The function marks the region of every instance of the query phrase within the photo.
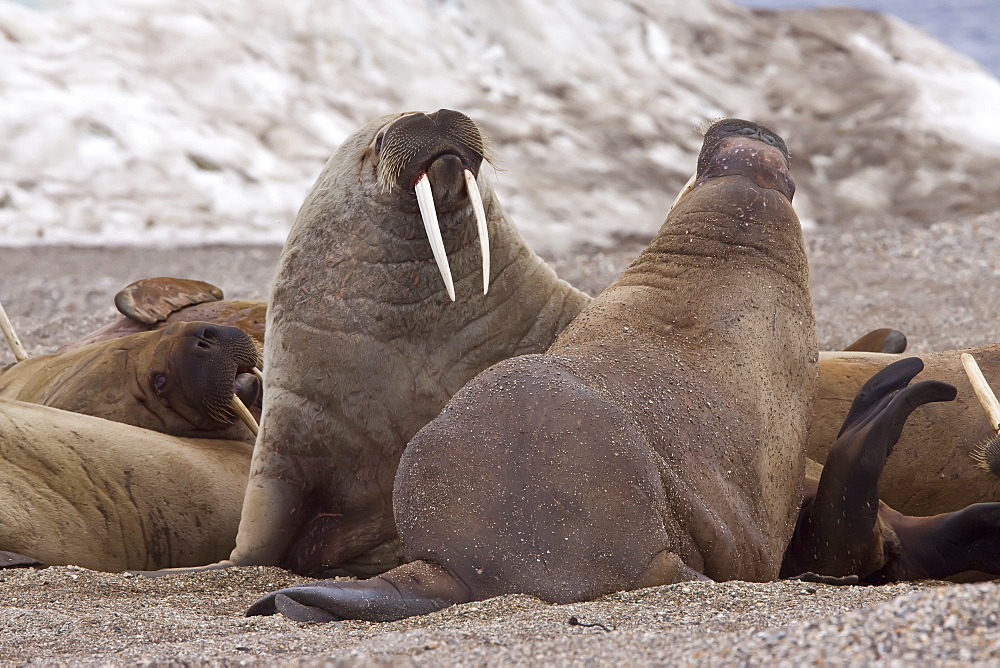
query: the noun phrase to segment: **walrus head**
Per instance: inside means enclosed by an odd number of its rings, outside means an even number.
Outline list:
[[[260,382],[253,372],[254,367],[260,366],[260,356],[252,339],[239,328],[197,322],[173,324],[162,330],[162,338],[154,349],[146,370],[137,370],[137,381],[147,384],[142,393],[148,398],[147,408],[161,416],[171,413],[179,416],[196,430],[215,430],[232,424],[235,418],[230,406],[234,393],[247,406],[259,412],[262,395]]]
[[[756,123],[740,119],[730,118],[715,122],[706,130],[695,173],[682,189],[672,204],[671,209],[685,196],[699,184],[716,177],[731,175],[745,175],[760,187],[775,190],[785,195],[790,202],[795,193],[795,185],[790,176],[790,156],[786,145],[782,138],[770,129]]]
[[[380,194],[397,198],[401,191],[414,200],[423,224],[423,230],[416,230],[404,220],[388,221],[391,232],[408,239],[413,238],[422,231],[429,240],[434,258],[451,300],[455,300],[453,280],[445,247],[439,213],[450,213],[471,207],[479,237],[483,266],[483,293],[488,293],[490,266],[489,241],[485,211],[476,179],[483,160],[490,160],[489,141],[469,117],[457,111],[442,109],[432,113],[410,112],[393,119],[378,130],[363,154],[375,172]]]

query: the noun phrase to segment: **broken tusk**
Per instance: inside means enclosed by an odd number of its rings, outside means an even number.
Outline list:
[[[229,406],[256,437],[259,431],[259,426],[251,413],[239,397],[234,394],[230,402]]]
[[[0,327],[12,351],[16,361],[19,362],[29,359],[25,349],[17,336],[9,319],[1,304],[0,305]]]
[[[682,188],[668,210],[668,214],[676,206],[680,200],[692,190],[697,180],[697,173],[694,173]]]
[[[448,260],[443,241],[434,203],[432,190],[429,179],[425,172],[418,180],[415,185],[415,190],[421,215],[432,250],[434,258],[445,284],[446,289],[451,300],[455,302],[455,295],[453,281]]]
[[[1000,433],[1000,403],[984,377],[980,368],[971,354],[962,352],[961,361],[978,398],[986,413],[994,433]]]
[[[490,276],[490,251],[488,231],[484,208],[476,177],[467,168],[464,173],[469,198],[471,202],[476,219],[482,257],[483,279],[483,290],[484,296],[488,292]]]

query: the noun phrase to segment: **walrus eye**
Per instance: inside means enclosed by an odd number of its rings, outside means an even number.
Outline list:
[[[152,376],[151,381],[151,385],[155,393],[159,393],[165,386],[167,382],[167,378],[166,374],[161,373],[157,373]]]

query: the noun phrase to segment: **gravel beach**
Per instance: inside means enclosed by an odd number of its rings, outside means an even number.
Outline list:
[[[769,583],[689,583],[613,595],[592,602],[557,606],[519,595],[457,606],[431,615],[392,623],[343,622],[326,625],[297,624],[281,617],[243,618],[242,611],[262,593],[305,580],[275,568],[243,568],[155,580],[64,567],[0,572],[0,662],[59,664],[209,663],[222,665],[255,663],[496,664],[831,663],[1000,662],[1000,586],[994,583],[967,585],[925,582],[875,587],[837,587],[789,581]],[[814,302],[821,348],[840,348],[870,329],[890,325],[907,333],[912,353],[1000,342],[1000,321],[997,316],[1000,243],[1000,212],[921,228],[881,222],[807,232]],[[0,297],[30,355],[49,351],[107,322],[113,315],[112,295],[129,282],[147,276],[178,275],[210,281],[222,287],[229,297],[265,298],[280,248],[227,246],[170,249],[36,246],[0,249]],[[640,250],[644,240],[623,239],[615,250],[584,249],[549,258],[562,277],[593,294],[601,290]],[[605,627],[569,624],[570,617]],[[5,348],[0,363],[13,361]]]

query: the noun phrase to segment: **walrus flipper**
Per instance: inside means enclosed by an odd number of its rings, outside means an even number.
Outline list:
[[[889,328],[880,328],[867,333],[843,349],[844,351],[898,354],[905,352],[908,343],[907,338],[901,331]]]
[[[357,619],[371,621],[393,621],[413,616],[431,613],[454,604],[470,600],[469,589],[456,578],[439,566],[426,562],[418,561],[405,564],[381,576],[358,582],[319,581],[315,583],[282,589],[267,595],[256,602],[247,610],[246,616],[281,614],[300,622],[325,622],[348,619]]]
[[[221,289],[209,283],[201,281],[168,277],[159,277],[140,280],[130,284],[117,293],[114,300],[118,311],[132,320],[149,325],[163,321],[173,313],[189,306],[223,299],[224,295]]]
[[[40,567],[45,567],[44,563],[38,560],[28,556],[14,552],[0,550],[0,569],[11,568]]]
[[[794,535],[784,558],[781,575],[789,576],[808,571],[823,575],[840,576],[855,574],[863,578],[878,571],[895,558],[898,544],[890,525],[895,513],[878,501],[878,480],[887,459],[899,438],[906,420],[913,410],[925,403],[952,400],[957,395],[954,386],[938,381],[924,381],[908,387],[909,381],[923,369],[920,358],[908,358],[894,363],[874,375],[858,392],[846,419],[840,436],[831,449],[814,495],[804,501]]]

